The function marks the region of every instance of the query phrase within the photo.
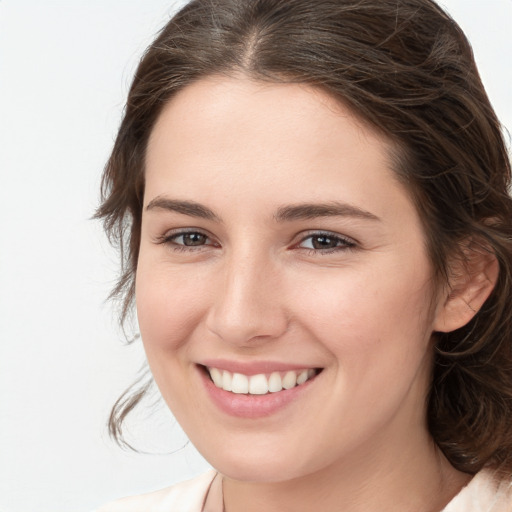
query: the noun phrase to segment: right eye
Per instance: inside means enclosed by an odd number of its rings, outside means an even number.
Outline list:
[[[177,245],[188,246],[199,246],[204,245],[208,242],[208,238],[205,234],[197,232],[188,232],[180,234],[173,235],[169,241]]]
[[[190,230],[188,231],[182,231],[165,234],[160,240],[160,243],[171,246],[172,250],[183,251],[199,249],[205,246],[214,246],[216,245],[210,237],[204,233],[199,231]]]

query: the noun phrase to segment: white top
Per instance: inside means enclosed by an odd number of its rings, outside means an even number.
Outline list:
[[[223,512],[222,485],[222,477],[212,469],[210,471],[198,477],[152,493],[120,499],[98,509],[94,512]],[[484,470],[477,474],[441,512],[512,512],[512,481],[505,482],[494,479],[492,471]]]

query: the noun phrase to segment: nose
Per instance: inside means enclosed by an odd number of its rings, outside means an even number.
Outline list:
[[[210,309],[208,313],[206,323],[209,330],[224,341],[237,346],[253,346],[279,337],[287,330],[288,320],[282,292],[280,288],[280,275],[276,265],[266,258],[250,255],[234,255],[225,261],[218,277],[218,288],[214,290]]]

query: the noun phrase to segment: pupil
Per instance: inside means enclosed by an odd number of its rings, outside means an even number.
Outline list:
[[[206,237],[205,235],[198,233],[189,233],[185,235],[184,235],[183,239],[184,245],[189,246],[195,246],[204,244]]]
[[[315,249],[319,249],[332,248],[336,246],[336,240],[330,237],[326,236],[318,236],[313,239],[313,245]]]

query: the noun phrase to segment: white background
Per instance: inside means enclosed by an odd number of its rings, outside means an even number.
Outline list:
[[[89,220],[97,205],[100,174],[115,136],[130,79],[143,49],[181,1],[151,0],[0,0],[0,512],[85,512],[114,497],[155,489],[202,472],[207,466],[190,445],[171,455],[140,455],[123,452],[108,439],[105,424],[111,404],[136,375],[144,360],[140,344],[123,346],[113,306],[104,302],[116,277],[117,259],[101,232],[98,222]],[[503,123],[512,131],[512,0],[443,0],[445,5],[471,39],[487,91]],[[184,445],[187,439],[164,409],[132,428],[131,439],[146,451],[172,452]]]

